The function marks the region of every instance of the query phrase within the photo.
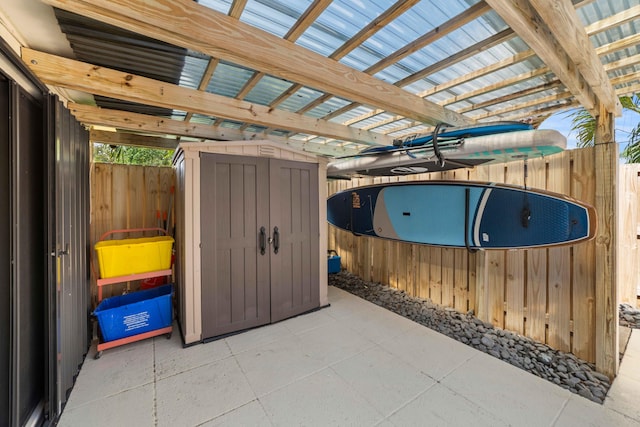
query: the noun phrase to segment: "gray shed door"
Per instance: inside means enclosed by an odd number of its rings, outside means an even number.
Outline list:
[[[268,159],[202,153],[201,158],[201,232],[202,274],[202,306],[203,338],[209,338],[269,323],[270,319],[270,282],[268,257],[261,255],[258,248],[260,227],[268,227],[269,213]]]
[[[273,247],[271,253],[271,321],[275,322],[310,310],[319,306],[319,249],[318,242],[319,236],[318,183],[317,164],[278,160],[271,160],[270,175],[270,211],[272,236],[277,226],[279,243],[278,252]]]
[[[317,165],[307,163],[261,158],[202,153],[201,158],[201,210],[202,302],[203,340],[280,320],[319,307],[318,202]],[[264,240],[264,254],[260,249]],[[265,234],[261,239],[262,226]]]

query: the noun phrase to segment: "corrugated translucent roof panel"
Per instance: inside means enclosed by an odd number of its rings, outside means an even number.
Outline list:
[[[245,131],[251,132],[260,133],[264,132],[267,128],[263,126],[255,125],[251,125],[246,128]]]
[[[180,86],[196,89],[198,88],[202,79],[205,70],[208,64],[208,59],[191,55],[185,56],[185,61],[181,76],[180,77]]]
[[[328,121],[339,123],[343,123],[369,113],[374,110],[370,107],[364,106],[360,106],[355,108],[340,115],[332,118]]]
[[[325,116],[341,108],[350,103],[349,101],[335,97],[333,97],[316,107],[304,114],[314,117],[320,118]]]
[[[380,123],[393,118],[393,115],[385,112],[386,113],[381,113],[366,119],[357,122],[353,124],[353,126],[361,129],[364,128],[368,128],[375,125],[375,124]]]
[[[224,120],[220,125],[221,128],[225,128],[238,129],[244,124],[241,122],[230,120]]]
[[[637,0],[597,0],[576,9],[579,16],[584,24],[588,25],[601,20],[606,16],[610,16],[631,8],[638,5]]]
[[[468,6],[465,2],[458,0],[452,0],[444,4],[432,1],[422,1],[415,5],[406,13],[400,16],[373,36],[370,41],[378,44],[384,48],[382,52],[393,52],[405,46],[416,39],[432,31],[446,22],[451,18],[466,10]]]
[[[320,97],[324,93],[305,87],[303,87],[298,90],[291,96],[286,99],[278,108],[292,112],[295,112],[299,110],[315,100]]]
[[[577,9],[577,12],[583,23],[588,25],[601,20],[605,17],[617,14],[638,5],[638,0],[598,0]],[[600,33],[591,36],[591,40],[596,48],[627,37],[640,33],[640,19],[634,19],[624,24]],[[638,44],[635,45],[637,50]]]
[[[227,14],[231,8],[232,0],[198,0],[197,2],[212,9],[222,13]]]
[[[191,122],[200,124],[211,125],[215,122],[215,118],[208,116],[200,114],[193,114],[191,120]]]
[[[289,89],[293,84],[293,83],[277,78],[270,76],[263,76],[253,89],[248,94],[245,98],[245,101],[255,103],[262,105],[268,105],[272,102],[283,92]]]
[[[274,0],[248,0],[240,19],[241,21],[275,35],[283,38],[289,30],[307,8],[311,2],[308,0],[284,1]]]
[[[389,133],[388,136],[396,138],[401,138],[415,134],[418,135],[429,132],[431,132],[434,128],[427,126],[423,125],[419,125]]]
[[[374,2],[366,1],[336,0],[331,3],[308,30],[298,39],[297,44],[321,54],[325,56],[329,56],[343,44],[357,33],[361,28],[362,23],[368,23],[380,13],[384,11],[385,7],[381,7]]]
[[[232,98],[236,96],[249,79],[254,75],[254,71],[223,62],[221,61],[217,66],[211,79],[207,87],[207,92],[225,96]]]
[[[375,128],[375,131],[381,133],[385,134],[393,132],[400,128],[406,129],[412,125],[413,121],[405,119],[401,119],[403,120],[396,121],[392,123],[386,124],[380,126]]]

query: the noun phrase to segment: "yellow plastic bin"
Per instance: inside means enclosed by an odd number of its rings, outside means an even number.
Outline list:
[[[99,241],[95,245],[101,278],[109,278],[169,269],[171,265],[171,256],[174,239],[168,236],[149,237]]]

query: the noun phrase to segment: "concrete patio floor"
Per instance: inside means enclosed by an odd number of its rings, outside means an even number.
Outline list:
[[[526,372],[336,288],[329,287],[330,307],[295,318],[209,343],[183,348],[177,332],[169,339],[158,337],[105,351],[100,359],[94,361],[95,343],[85,361],[58,425],[64,427],[87,426],[329,426],[467,426],[640,426],[640,332],[632,333],[619,373],[603,405],[596,404]]]

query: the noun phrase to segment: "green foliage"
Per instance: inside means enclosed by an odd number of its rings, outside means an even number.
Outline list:
[[[581,148],[594,145],[595,138],[596,120],[587,110],[582,108],[570,114],[572,117],[572,130],[577,131],[577,145]]]
[[[629,163],[640,163],[640,123],[631,131],[628,144],[621,154]]]
[[[585,109],[581,108],[569,114],[572,118],[572,130],[577,131],[577,146],[582,147],[593,146],[595,139],[596,120]],[[621,157],[630,163],[640,163],[640,120],[635,127],[629,134],[629,139],[626,148],[621,152]],[[623,109],[632,111],[640,115],[640,94],[633,94],[635,95],[619,97]]]
[[[94,144],[94,161],[99,162],[151,166],[170,166],[174,151],[170,150],[155,149],[126,146],[120,146],[101,144]]]

